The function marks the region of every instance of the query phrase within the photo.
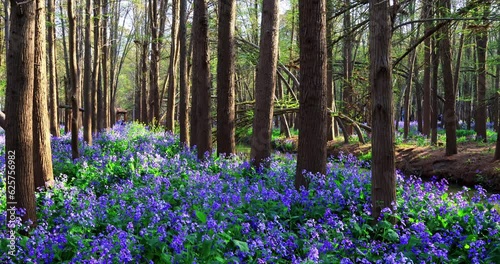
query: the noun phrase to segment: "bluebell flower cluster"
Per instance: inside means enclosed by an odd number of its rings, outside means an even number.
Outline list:
[[[36,228],[32,229],[28,237],[18,233],[16,255],[12,256],[3,251],[8,240],[5,226],[0,225],[0,263],[302,263],[445,263],[449,262],[498,263],[500,256],[500,232],[499,195],[490,195],[482,187],[453,193],[447,192],[447,182],[442,179],[424,183],[420,178],[397,175],[397,202],[390,208],[383,209],[384,215],[375,225],[371,216],[370,173],[355,157],[342,155],[328,162],[326,175],[310,174],[310,189],[297,191],[293,184],[296,162],[294,156],[287,154],[274,155],[269,162],[269,168],[254,169],[242,157],[210,158],[201,162],[197,160],[196,150],[183,147],[176,135],[148,129],[138,124],[119,125],[99,135],[92,146],[81,145],[83,156],[75,162],[71,160],[69,134],[52,140],[56,185],[54,189],[37,194],[38,220]],[[0,196],[0,222],[6,219],[4,192]],[[5,168],[4,153],[0,153],[0,170]],[[19,222],[16,229],[27,228]],[[5,188],[2,180],[0,188]]]

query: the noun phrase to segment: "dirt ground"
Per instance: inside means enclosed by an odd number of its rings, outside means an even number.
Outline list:
[[[463,185],[471,187],[477,184],[480,184],[491,192],[500,193],[500,161],[493,161],[493,156],[496,147],[492,144],[484,144],[472,142],[458,144],[458,154],[446,158],[444,146],[430,147],[431,146],[421,147],[410,145],[400,145],[396,146],[396,167],[407,175],[414,175],[419,176],[425,179],[429,179],[434,176],[447,179],[449,183]],[[355,143],[351,144],[343,144],[339,142],[329,142],[328,147],[328,155],[337,155],[341,150],[346,154],[351,153],[356,156],[368,153],[371,149],[371,145]]]

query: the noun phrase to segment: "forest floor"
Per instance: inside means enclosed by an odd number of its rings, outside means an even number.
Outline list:
[[[396,146],[396,168],[406,175],[414,175],[422,177],[424,179],[430,179],[434,176],[441,178],[446,178],[450,184],[456,184],[471,187],[475,185],[480,184],[491,192],[500,193],[500,161],[493,161],[493,157],[495,149],[493,143],[487,144],[474,142],[458,143],[458,154],[451,156],[445,156],[445,146],[421,146],[401,144]],[[346,155],[350,153],[358,157],[371,152],[371,144],[362,144],[358,143],[344,144],[341,142],[330,141],[328,145],[328,154],[335,156],[342,152]]]

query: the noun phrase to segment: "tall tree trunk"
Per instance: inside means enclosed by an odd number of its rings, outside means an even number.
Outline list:
[[[7,53],[7,78],[6,101],[6,120],[5,143],[6,177],[7,219],[13,219],[17,218],[15,208],[23,208],[27,211],[22,217],[23,222],[31,221],[35,226],[37,221],[33,161],[33,123],[32,119],[33,107],[35,59],[35,17],[36,1],[27,2],[18,6],[17,1],[11,0],[11,9],[10,40]],[[8,228],[15,228],[9,224]]]
[[[79,112],[80,82],[77,60],[77,53],[76,46],[77,42],[76,29],[76,20],[72,0],[68,0],[67,3],[68,18],[69,24],[69,44],[70,66],[70,74],[69,72],[70,80],[71,93],[72,121],[71,138],[72,158],[76,159],[80,157],[79,151],[78,134],[79,128],[78,126],[80,117]]]
[[[101,44],[102,51],[101,68],[102,79],[101,82],[101,92],[98,91],[98,100],[102,102],[100,105],[102,107],[100,112],[102,117],[97,117],[101,123],[101,129],[106,129],[110,127],[110,121],[109,90],[110,92],[109,83],[109,57],[109,49],[110,41],[108,37],[109,17],[109,0],[102,0],[101,15],[102,13]]]
[[[422,104],[423,112],[423,116],[422,120],[423,124],[423,129],[422,134],[428,136],[430,135],[431,127],[431,114],[432,110],[431,105],[431,67],[432,69],[431,60],[431,37],[429,37],[424,40],[424,60],[423,65],[424,69],[423,86],[423,106]],[[430,0],[424,0],[423,3],[422,14],[422,18],[427,19],[431,17],[432,4]],[[424,24],[425,28],[425,34],[429,34],[428,33],[432,25],[432,22],[427,22]]]
[[[66,39],[66,29],[65,22],[64,18],[60,18],[63,47],[64,61],[65,65],[65,69],[66,75],[64,79],[64,84],[65,106],[70,105],[71,103],[70,92],[71,94],[70,88],[69,82],[70,84],[70,71],[69,60],[68,47]],[[64,123],[65,130],[64,130],[67,135],[71,130],[71,108],[65,107],[65,124]],[[59,1],[59,7],[60,13],[62,14],[64,13],[63,6],[63,1]]]
[[[172,7],[172,15],[173,13],[171,36],[170,62],[169,71],[168,94],[167,98],[166,121],[166,131],[174,131],[175,125],[175,104],[177,84],[177,65],[179,49],[179,40],[178,36],[179,26],[179,0],[173,0]]]
[[[494,156],[494,160],[500,160],[500,121],[498,122],[497,133],[497,139],[495,152]],[[496,68],[495,89],[496,91],[500,91],[500,64],[496,64]],[[500,59],[500,31],[497,35],[497,51],[496,55],[497,59]],[[500,115],[500,106],[497,106],[497,111],[496,116]],[[497,93],[496,96],[498,99],[499,95]],[[500,100],[497,99],[497,100],[497,105]]]
[[[487,119],[486,94],[486,76],[487,72],[486,65],[487,50],[488,38],[488,24],[484,24],[479,26],[478,34],[477,32],[476,37],[476,43],[478,67],[477,68],[477,93],[476,102],[477,104],[475,120],[475,128],[477,140],[485,142],[487,141],[486,124]],[[488,17],[491,1],[485,1],[490,4],[485,4],[482,11],[484,17]]]
[[[47,71],[46,67],[47,65],[46,40],[46,22],[45,1],[41,0],[36,0],[36,9],[35,50],[35,61],[34,65],[35,69],[33,103],[33,161],[35,181],[35,188],[45,187],[53,186],[54,181],[52,163],[52,155],[50,139],[50,126],[48,108],[48,102]]]
[[[446,156],[457,154],[456,133],[456,110],[455,112],[456,104],[456,93],[454,88],[453,73],[451,64],[452,62],[451,46],[450,41],[449,25],[443,27],[441,31],[440,48],[440,54],[442,65],[443,80],[444,84],[445,100],[443,117],[443,121],[445,125],[446,135]],[[451,4],[450,5],[450,0],[440,0],[440,17],[448,17]]]
[[[326,31],[326,0],[299,0],[300,55],[300,75],[299,114],[300,124],[296,174],[294,184],[298,191],[301,187],[308,189],[309,182],[303,171],[325,174],[326,173],[327,113],[326,97],[327,81],[327,54]]]
[[[193,68],[192,81],[193,87],[196,87],[196,103],[194,100],[192,104],[196,109],[197,141],[198,159],[203,160],[207,151],[209,155],[212,149],[211,128],[211,119],[210,108],[211,104],[210,81],[209,54],[208,43],[208,6],[206,0],[194,0],[194,8],[192,34],[193,50]]]
[[[431,145],[437,145],[438,114],[439,112],[438,105],[438,78],[439,72],[438,74],[439,66],[439,49],[440,43],[439,45],[440,40],[436,37],[433,38],[431,57],[432,70],[431,89],[431,113],[430,111],[431,117],[430,122],[431,136]]]
[[[141,116],[142,122],[147,123],[149,122],[149,108],[151,107],[148,103],[149,96],[148,81],[148,70],[147,63],[148,49],[148,45],[147,41],[143,40],[145,41],[142,44],[142,55],[141,62],[142,66],[141,71],[142,75],[141,80],[141,91],[142,109]]]
[[[180,141],[188,147],[190,143],[189,132],[189,99],[190,95],[189,90],[188,76],[187,45],[187,35],[186,31],[187,17],[187,0],[180,0],[180,23],[179,27],[180,41],[180,55],[179,72],[180,76],[179,85],[179,95],[180,99],[179,108]]]
[[[344,84],[343,96],[344,106],[343,104],[344,112],[347,116],[352,116],[353,112],[353,98],[352,75],[353,68],[352,51],[352,46],[353,44],[351,30],[351,18],[350,9],[348,8],[344,14],[343,22],[345,33],[343,45],[343,86]],[[349,136],[352,134],[353,130],[352,126],[348,125],[345,125],[346,131]],[[346,8],[350,6],[350,0],[344,0],[344,5]]]
[[[396,200],[396,183],[395,162],[393,114],[392,70],[391,59],[391,42],[392,34],[391,16],[395,14],[390,13],[389,1],[381,0],[369,0],[370,26],[369,50],[370,54],[370,80],[372,103],[372,184],[371,192],[372,198],[372,216],[375,222],[380,215],[382,209],[387,207],[392,208],[393,204]]]
[[[92,102],[92,69],[91,40],[92,16],[91,14],[92,10],[92,0],[86,0],[86,4],[85,11],[86,14],[85,19],[85,38],[84,71],[83,83],[84,97],[84,118],[83,122],[84,132],[83,130],[84,141],[86,141],[88,145],[92,146],[92,113],[93,109]]]
[[[263,1],[263,6],[261,26],[259,59],[256,80],[254,117],[253,124],[253,129],[251,145],[251,151],[250,155],[255,167],[261,166],[266,159],[270,157],[271,153],[271,144],[272,124],[276,82],[276,75],[278,54],[279,20],[279,0]]]
[[[93,16],[94,24],[94,37],[93,41],[94,43],[93,56],[92,87],[91,95],[92,115],[92,133],[100,132],[98,124],[99,122],[98,117],[99,117],[98,113],[99,95],[98,96],[100,70],[101,48],[101,42],[100,37],[101,33],[100,26],[100,20],[101,0],[94,0],[94,18]]]
[[[334,24],[332,20],[327,23],[327,77],[327,107],[332,111],[336,111],[335,96],[333,74],[334,76],[334,69],[333,44],[332,40],[333,32],[332,33]],[[335,121],[333,116],[329,115],[327,119],[327,141],[334,140],[336,132],[335,125]],[[327,9],[328,17],[331,17],[333,15],[334,11],[333,1],[327,1]]]
[[[217,73],[217,155],[225,154],[229,155],[235,153],[235,82],[234,78],[235,72],[235,48],[234,44],[235,40],[234,36],[235,28],[236,4],[236,0],[219,0],[218,54]],[[271,3],[276,1],[267,1]],[[274,22],[270,20],[268,23]],[[273,35],[273,32],[268,33]],[[277,70],[275,65],[274,70]],[[275,39],[268,39],[271,41]],[[271,96],[271,102],[273,97]]]
[[[55,0],[48,0],[48,10],[47,17],[48,23],[47,28],[48,52],[49,82],[49,91],[50,127],[50,132],[53,136],[58,137],[60,136],[59,122],[58,111],[58,100],[57,96],[58,84],[57,79],[56,56],[56,52],[55,19]]]
[[[158,21],[158,4],[157,0],[150,0],[149,10],[151,38],[150,73],[150,79],[149,104],[150,106],[148,115],[149,117],[149,123],[158,123],[160,120],[160,109],[159,109],[161,97],[160,96],[158,84],[159,73],[158,72],[160,55],[159,51],[159,47],[160,41],[158,37],[159,36]]]

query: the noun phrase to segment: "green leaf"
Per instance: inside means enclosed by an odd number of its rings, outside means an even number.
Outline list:
[[[233,240],[233,243],[243,252],[249,252],[249,248],[247,242],[245,242],[237,240]]]
[[[197,217],[201,222],[205,224],[207,221],[207,216],[204,212],[196,210],[195,213]]]
[[[387,240],[391,242],[395,242],[399,241],[399,235],[393,230],[388,230],[386,234],[386,236]]]

